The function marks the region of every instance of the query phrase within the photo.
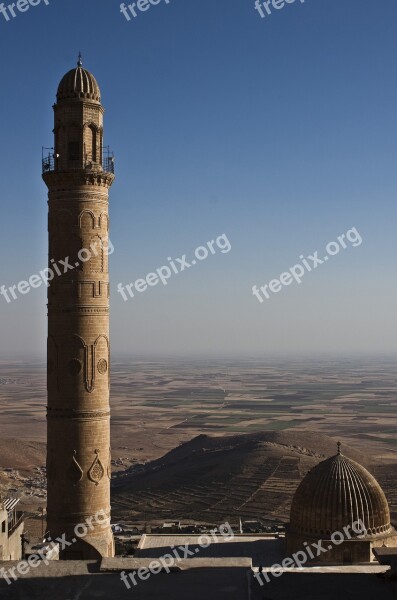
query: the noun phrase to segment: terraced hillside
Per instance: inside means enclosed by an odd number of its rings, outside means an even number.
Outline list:
[[[336,452],[336,441],[327,436],[308,431],[287,430],[282,432],[271,432],[222,437],[201,435],[170,452],[160,459],[147,464],[141,473],[135,473],[128,470],[114,480],[112,499],[113,516],[118,519],[154,522],[166,519],[186,519],[200,521],[219,522],[225,519],[260,519],[265,523],[271,524],[288,521],[292,497],[301,479],[315,464]],[[343,447],[344,453],[374,470],[374,466],[369,465],[366,457],[350,448]]]

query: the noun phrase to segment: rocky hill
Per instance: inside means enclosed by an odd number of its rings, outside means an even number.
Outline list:
[[[139,469],[133,467],[122,473],[113,481],[112,507],[115,518],[148,521],[170,519],[174,520],[181,519],[216,522],[226,519],[261,519],[264,523],[271,524],[288,521],[292,497],[303,476],[316,464],[337,452],[336,441],[328,436],[310,431],[286,430],[282,432],[269,432],[221,437],[201,435],[173,450],[160,459],[147,464]],[[367,457],[344,445],[342,450],[346,455],[375,471],[375,466],[370,464]]]

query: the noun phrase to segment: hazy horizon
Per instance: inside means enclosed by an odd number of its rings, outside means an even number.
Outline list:
[[[194,362],[204,362],[208,360],[223,361],[239,361],[243,362],[252,361],[284,361],[287,363],[297,361],[311,361],[314,363],[329,360],[336,363],[348,360],[362,362],[360,361],[388,362],[397,360],[397,354],[389,353],[378,354],[369,352],[355,353],[329,353],[325,352],[292,354],[279,352],[281,353],[263,354],[257,353],[245,354],[222,353],[224,354],[199,353],[187,355],[185,354],[137,353],[111,355],[112,364],[125,364],[129,361],[157,361],[172,362],[177,361],[182,363],[191,361]],[[0,353],[0,364],[6,364],[9,362],[17,362],[28,364],[35,362],[46,364],[46,355],[9,354],[5,355]]]

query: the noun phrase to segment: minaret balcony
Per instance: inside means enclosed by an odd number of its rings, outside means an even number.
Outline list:
[[[87,154],[81,159],[78,157],[68,157],[66,163],[59,154],[54,153],[53,148],[43,148],[42,157],[42,171],[43,175],[47,173],[58,172],[73,170],[83,170],[92,172],[95,171],[114,174],[115,170],[114,166],[115,162],[114,154],[110,151],[109,146],[103,149],[102,155],[99,160],[91,154]]]

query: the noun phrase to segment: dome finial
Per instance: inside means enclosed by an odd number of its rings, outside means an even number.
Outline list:
[[[82,55],[80,50],[78,57],[77,67],[78,65],[78,67],[82,67]]]
[[[338,451],[338,455],[342,454],[341,453],[341,443],[339,440],[337,443]]]

